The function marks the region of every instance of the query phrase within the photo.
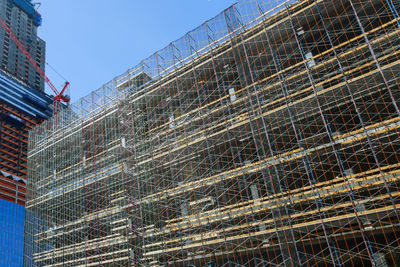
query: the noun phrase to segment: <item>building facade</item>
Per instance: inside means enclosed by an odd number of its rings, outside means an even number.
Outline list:
[[[23,262],[23,247],[26,187],[27,157],[28,131],[46,119],[52,116],[52,99],[43,92],[44,88],[43,79],[35,71],[23,54],[21,53],[2,27],[0,29],[0,144],[0,266],[21,266]],[[45,43],[37,35],[37,28],[41,22],[40,15],[34,11],[33,6],[30,1],[21,0],[17,1],[0,0],[0,18],[5,21],[40,66],[44,68]]]
[[[37,30],[42,21],[41,15],[35,10],[31,0],[0,0],[0,17],[10,28],[42,70],[45,70],[45,42],[37,36]],[[21,81],[29,87],[40,91],[44,91],[44,80],[38,72],[34,68],[22,52],[18,48],[8,34],[6,34],[4,29],[0,26],[0,69],[10,74],[15,78]]]
[[[0,190],[0,198],[24,206],[25,204],[25,190],[26,180],[28,132],[44,120],[52,116],[52,99],[47,95],[37,90],[24,86],[5,72],[0,71],[0,140],[0,173],[4,183],[6,180],[14,185],[8,185],[10,191]]]
[[[21,266],[23,261],[24,220],[25,212],[27,157],[28,131],[44,120],[52,116],[52,99],[41,91],[25,86],[8,74],[0,70],[0,219],[0,266]]]
[[[25,236],[25,266],[372,266],[399,266],[400,150],[400,86],[400,26],[398,1],[318,0],[284,1],[242,0],[151,56],[30,132],[28,164],[28,194]]]

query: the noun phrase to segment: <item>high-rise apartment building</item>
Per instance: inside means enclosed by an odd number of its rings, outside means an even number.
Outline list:
[[[25,207],[28,131],[44,120],[52,116],[52,98],[43,92],[44,87],[43,80],[35,71],[23,54],[19,50],[11,39],[0,26],[0,230],[0,266],[21,266],[23,257],[23,242]],[[30,1],[22,1],[0,0],[0,18],[5,21],[40,66],[44,69],[44,61],[45,43],[35,35],[41,19],[39,14],[35,12]]]
[[[39,66],[44,70],[45,68],[45,42],[37,36],[37,30],[40,25],[42,20],[41,16],[35,9],[31,0],[0,0],[0,17],[10,28]],[[0,69],[10,74],[17,79],[21,81],[29,87],[40,91],[44,91],[44,80],[31,64],[25,56],[18,48],[8,34],[6,34],[4,29],[0,26]]]
[[[236,266],[399,266],[400,252],[400,34],[399,1],[383,0],[279,0],[242,0],[172,43],[30,132],[24,266]]]

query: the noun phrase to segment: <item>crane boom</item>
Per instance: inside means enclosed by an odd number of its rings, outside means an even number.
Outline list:
[[[36,62],[25,48],[5,22],[1,19],[0,18],[0,23],[4,30],[9,34],[11,38],[15,43],[20,51],[24,54],[29,61],[37,72],[38,72],[48,85],[55,94],[54,101],[59,103],[63,102],[68,103],[71,99],[67,96],[63,95],[69,85],[69,82],[66,82],[65,85],[61,91],[62,92],[59,92],[49,79],[44,72]]]

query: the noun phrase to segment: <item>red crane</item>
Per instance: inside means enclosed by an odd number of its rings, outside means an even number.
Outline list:
[[[0,18],[0,23],[4,30],[8,33],[19,49],[26,57],[35,69],[41,76],[52,90],[55,94],[53,108],[53,112],[55,115],[58,111],[62,103],[68,103],[70,102],[70,98],[68,95],[64,95],[70,83],[67,81],[64,86],[62,90],[59,92],[56,88],[51,82],[44,72],[36,62],[25,48],[5,22],[1,19]]]

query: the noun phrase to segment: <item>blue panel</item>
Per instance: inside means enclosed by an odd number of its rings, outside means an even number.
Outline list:
[[[7,201],[0,199],[0,266],[9,266],[11,267],[16,266],[20,267],[23,263],[23,251],[24,229],[24,225],[25,209],[23,206]]]
[[[31,2],[27,0],[13,0],[14,4],[15,4],[19,7],[26,13],[31,17],[34,15],[34,8]]]
[[[33,17],[33,21],[36,26],[41,26],[42,23],[42,19],[40,14],[35,11]]]
[[[42,20],[41,15],[37,12],[35,10],[33,5],[30,0],[13,0],[13,3],[16,5],[26,13],[29,17],[33,19],[33,21],[36,26],[40,26],[42,22]]]
[[[29,88],[23,85],[14,79],[4,72],[0,70],[0,99],[8,103],[34,117],[38,117],[46,119],[52,116],[52,110],[51,103],[53,102],[51,97],[46,94],[35,89]]]

